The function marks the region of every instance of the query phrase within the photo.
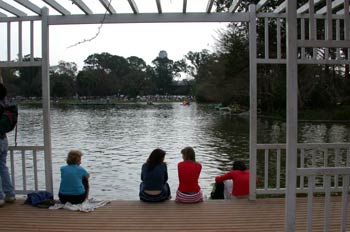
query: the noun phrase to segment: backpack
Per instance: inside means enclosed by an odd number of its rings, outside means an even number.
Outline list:
[[[10,104],[0,104],[0,123],[2,127],[0,133],[7,133],[11,131],[16,127],[18,119],[18,109],[17,105],[13,103],[8,103]]]
[[[210,195],[210,199],[224,199],[224,183],[222,182],[218,183],[214,183],[213,188]]]

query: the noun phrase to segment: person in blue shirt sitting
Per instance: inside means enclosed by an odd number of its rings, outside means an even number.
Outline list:
[[[168,178],[167,166],[164,159],[166,152],[161,149],[157,148],[157,149],[153,150],[149,156],[145,164],[143,164],[141,172],[141,178],[142,182],[140,185],[140,190],[139,194],[140,200],[147,202],[160,202],[171,199],[171,195],[170,188],[167,182]]]
[[[78,150],[71,150],[68,154],[66,161],[67,165],[60,167],[61,175],[61,181],[59,191],[59,200],[64,204],[69,201],[72,204],[78,204],[83,202],[88,199],[89,187],[89,181],[88,183],[89,174],[84,168],[80,166],[81,162],[82,152]]]

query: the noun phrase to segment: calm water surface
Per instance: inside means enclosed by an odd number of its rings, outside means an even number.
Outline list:
[[[165,160],[168,165],[169,183],[174,196],[178,184],[177,173],[177,163],[182,160],[180,150],[186,146],[191,146],[195,149],[197,161],[201,163],[203,167],[200,177],[200,181],[204,194],[208,196],[215,176],[221,174],[225,171],[230,170],[233,160],[238,159],[248,160],[249,134],[249,118],[230,117],[222,115],[214,109],[214,105],[205,105],[193,104],[189,106],[183,106],[178,103],[161,103],[153,105],[127,103],[108,107],[104,106],[88,107],[79,106],[59,107],[52,107],[51,115],[52,135],[54,189],[57,195],[60,180],[59,167],[64,165],[67,152],[71,149],[81,149],[84,154],[82,165],[90,172],[91,196],[100,199],[113,199],[134,200],[138,199],[141,166],[154,148],[162,148],[167,152]],[[350,124],[310,123],[300,123],[299,128],[299,142],[350,142]],[[42,109],[21,105],[20,109],[17,145],[43,145]],[[285,142],[285,123],[280,121],[260,119],[258,123],[258,143],[272,143]],[[10,146],[14,143],[13,133],[10,133],[9,138]]]

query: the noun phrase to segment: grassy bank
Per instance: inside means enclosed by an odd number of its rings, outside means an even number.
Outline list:
[[[350,122],[350,106],[338,106],[333,108],[327,109],[315,109],[299,110],[298,115],[298,120],[301,121],[346,121]],[[286,119],[286,113],[284,112],[261,112],[260,114],[259,112],[259,117],[267,118],[285,121]]]
[[[350,121],[350,106],[340,106],[333,108],[329,109],[309,110],[304,110],[299,112],[299,119],[302,120],[320,120],[341,121]]]

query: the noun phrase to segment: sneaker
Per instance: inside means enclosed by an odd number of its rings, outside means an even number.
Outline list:
[[[2,199],[0,199],[0,207],[2,207],[5,203],[6,202]]]
[[[16,200],[15,196],[5,196],[4,202],[5,201],[7,203],[14,203]]]

